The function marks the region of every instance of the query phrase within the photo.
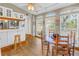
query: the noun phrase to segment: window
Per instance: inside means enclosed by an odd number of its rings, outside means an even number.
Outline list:
[[[43,17],[38,17],[36,20],[36,35],[39,36],[43,30]]]
[[[57,14],[50,12],[52,13],[48,13],[44,16],[46,17],[55,16]]]
[[[60,18],[61,23],[60,21],[61,28],[61,31],[66,30],[64,31],[71,30],[76,30],[77,26],[77,14],[71,14],[67,15],[62,15]]]
[[[47,17],[45,20],[45,24],[46,32],[50,33],[48,32],[50,31],[51,32],[55,32],[56,28],[55,17]]]

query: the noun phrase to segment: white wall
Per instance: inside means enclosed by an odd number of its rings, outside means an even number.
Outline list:
[[[32,26],[32,22],[31,24],[32,16],[30,14],[27,18],[27,25],[26,23],[27,27],[27,34],[32,34],[32,30],[31,32]]]

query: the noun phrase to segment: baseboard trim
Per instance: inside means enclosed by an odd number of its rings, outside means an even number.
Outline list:
[[[79,47],[75,47],[75,50],[79,51]]]
[[[7,52],[8,51],[12,51],[10,50],[14,49],[14,44],[1,48],[1,53]],[[22,46],[27,46],[28,44],[28,42],[27,41],[23,41],[19,43],[17,43],[17,46],[18,48],[20,43],[21,45]]]
[[[41,37],[39,36],[35,36],[36,38],[40,38],[41,40]]]

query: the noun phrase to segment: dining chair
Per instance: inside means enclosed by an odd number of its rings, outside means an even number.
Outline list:
[[[71,31],[70,34],[70,55],[74,56],[75,50],[75,44],[76,32],[75,31]]]
[[[19,43],[19,46],[21,46],[20,41],[20,35],[15,35],[14,40],[14,49],[15,51],[18,47],[17,43]]]
[[[69,52],[69,35],[65,36],[60,36],[62,35],[55,34],[54,37],[54,41],[52,49],[52,55],[57,55],[55,56],[59,55],[63,55],[62,56],[71,54]]]
[[[46,54],[44,55],[48,56],[50,46],[48,41],[45,40],[42,34],[41,35],[41,46],[42,50],[42,54],[43,56],[46,51]]]

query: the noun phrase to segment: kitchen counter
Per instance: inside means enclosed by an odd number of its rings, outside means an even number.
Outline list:
[[[14,44],[14,36],[18,34],[22,37],[20,37],[22,42],[23,41],[25,40],[25,33],[24,29],[9,29],[7,30],[0,30],[0,48],[13,44]]]

